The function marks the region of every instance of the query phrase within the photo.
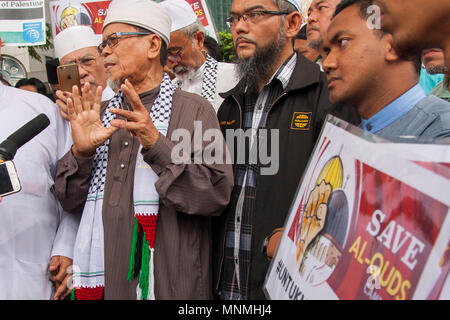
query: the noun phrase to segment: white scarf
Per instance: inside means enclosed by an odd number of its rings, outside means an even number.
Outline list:
[[[102,213],[108,154],[110,139],[96,149],[87,200],[84,208],[77,235],[74,251],[73,273],[74,295],[75,299],[102,299],[104,287],[104,242]],[[143,246],[143,256],[149,261],[142,260],[140,280],[137,290],[137,298],[154,299],[153,259],[154,253],[154,240],[159,207],[159,197],[154,185],[158,178],[149,165],[144,162],[141,151],[141,145],[137,155],[133,189],[135,216],[145,233],[145,240]],[[176,88],[171,82],[168,75],[164,74],[159,93],[152,107],[150,115],[155,126],[161,134],[166,135],[170,118],[172,103],[172,98]],[[123,101],[123,93],[119,90],[107,106],[102,122],[103,126],[108,127],[111,120],[116,116],[110,112],[110,107],[121,108]],[[135,255],[132,248],[131,256]]]

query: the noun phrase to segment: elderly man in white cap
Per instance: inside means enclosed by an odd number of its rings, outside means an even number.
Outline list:
[[[220,132],[216,114],[208,101],[200,96],[177,89],[163,69],[170,36],[171,20],[164,8],[149,0],[112,0],[103,27],[103,41],[98,47],[104,58],[109,84],[118,91],[110,102],[100,104],[101,90],[97,89],[95,102],[90,101],[87,88],[83,89],[81,99],[76,86],[68,103],[69,116],[74,143],[71,150],[57,164],[56,193],[63,207],[69,212],[82,214],[74,251],[74,297],[80,299],[212,299],[211,238],[210,217],[221,214],[229,201],[233,181],[231,165],[226,164],[226,145],[222,135],[215,136],[218,160],[206,163],[192,159],[209,151],[210,142],[192,141],[193,137],[203,137],[204,132],[215,133]],[[188,147],[184,155],[180,155],[180,147],[174,143],[181,139]]]
[[[54,40],[54,44],[55,54],[59,60],[61,65],[65,65],[75,63],[77,64],[80,77],[80,82],[82,86],[89,82],[93,95],[98,85],[103,88],[102,97],[102,101],[110,100],[115,94],[108,85],[107,87],[106,74],[103,59],[98,53],[97,48],[100,41],[90,26],[74,26],[65,29],[57,35]],[[66,102],[71,93],[58,90],[55,94],[58,98],[56,102],[60,109],[62,116],[67,119],[67,107]]]
[[[217,111],[223,101],[219,93],[228,91],[236,85],[238,81],[238,77],[233,64],[228,63],[218,62],[206,53],[203,44],[205,38],[204,27],[192,9],[191,5],[184,0],[166,0],[160,3],[168,12],[172,20],[172,24],[170,40],[168,48],[168,60],[167,65],[176,77],[175,83],[180,89],[190,92],[198,94],[210,101],[217,113]]]

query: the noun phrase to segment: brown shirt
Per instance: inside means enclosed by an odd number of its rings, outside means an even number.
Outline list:
[[[233,183],[232,167],[228,164],[174,164],[171,159],[171,154],[175,144],[169,139],[176,128],[187,129],[194,138],[194,121],[200,121],[203,133],[209,129],[219,129],[219,124],[214,110],[209,102],[201,97],[177,89],[173,97],[173,104],[167,137],[160,135],[154,147],[149,150],[143,150],[144,159],[152,168],[159,177],[155,185],[160,198],[160,206],[155,243],[155,299],[212,299],[211,248],[211,238],[210,217],[220,215],[229,202]],[[136,299],[136,278],[130,283],[126,280],[131,247],[134,220],[133,193],[134,173],[139,143],[128,131],[120,130],[111,136],[103,208],[105,272],[104,299]],[[56,178],[56,193],[64,209],[73,213],[81,213],[87,196],[94,157],[87,159],[77,159],[69,152],[58,162]],[[143,104],[149,111],[159,92],[159,87],[140,95]],[[197,147],[192,141],[192,158],[196,148],[200,148],[204,151],[211,142],[206,141]],[[107,103],[103,103],[101,112],[104,113]],[[222,136],[221,145],[226,148],[225,142]],[[226,150],[223,157],[225,163]]]

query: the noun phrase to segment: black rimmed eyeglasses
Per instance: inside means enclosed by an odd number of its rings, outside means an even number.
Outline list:
[[[181,59],[181,55],[189,42],[191,39],[192,38],[188,38],[182,48],[178,50],[179,51],[173,53],[169,52],[167,58],[170,62],[174,63],[178,63]]]
[[[100,56],[95,56],[85,55],[87,56],[77,57],[73,60],[69,61],[66,62],[65,65],[70,64],[76,64],[84,68],[84,69],[88,69],[94,66],[96,59]]]
[[[108,36],[105,41],[102,42],[97,48],[98,51],[101,55],[107,44],[109,48],[113,48],[114,46],[118,44],[119,38],[122,37],[129,36],[127,37],[133,36],[146,35],[150,35],[153,33],[141,32],[115,32]]]
[[[243,21],[247,23],[255,24],[259,22],[266,15],[284,15],[289,14],[289,12],[283,11],[275,11],[261,10],[257,10],[255,11],[251,11],[240,15],[238,14],[231,14],[227,19],[226,17],[225,21],[230,29],[234,27],[241,18],[242,16]]]

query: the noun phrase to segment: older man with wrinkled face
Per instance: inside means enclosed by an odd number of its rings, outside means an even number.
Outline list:
[[[55,54],[60,61],[60,65],[77,64],[81,87],[88,83],[91,89],[91,93],[94,94],[97,86],[101,86],[103,90],[102,93],[102,101],[106,101],[110,99],[114,96],[114,92],[107,85],[105,69],[103,59],[99,54],[97,50],[97,46],[100,42],[90,26],[75,26],[64,29],[54,39]],[[60,110],[62,116],[66,119],[68,118],[67,109],[67,98],[72,95],[68,92],[64,92],[60,90],[56,91],[56,102]]]
[[[74,144],[71,151],[59,161],[57,170],[56,193],[63,207],[75,214],[82,214],[74,255],[74,263],[81,271],[74,275],[75,298],[83,299],[212,299],[211,271],[210,218],[214,215],[220,215],[229,201],[233,181],[231,165],[226,164],[226,148],[214,110],[209,102],[200,96],[178,90],[163,71],[166,60],[171,26],[170,17],[160,5],[148,0],[112,0],[103,27],[103,40],[98,49],[103,57],[109,85],[118,92],[108,103],[100,103],[101,89],[97,88],[95,99],[89,96],[89,87],[83,88],[81,97],[75,86],[72,92],[73,98],[67,100]],[[200,136],[207,130],[220,133],[215,138],[214,150],[221,155],[220,160],[208,161],[208,165],[190,158],[195,154],[203,155],[212,144],[208,142],[191,144],[197,124],[201,123]],[[175,151],[182,131],[190,147],[182,157]],[[90,277],[78,276],[89,273]]]
[[[175,82],[178,87],[185,91],[198,94],[210,101],[216,111],[218,110],[223,99],[219,94],[227,91],[234,87],[238,81],[235,70],[234,64],[216,61],[213,57],[206,53],[204,46],[205,31],[201,21],[197,17],[190,4],[186,1],[172,0],[165,0],[160,3],[167,11],[172,20],[171,37],[168,49],[168,57],[167,65],[176,78]]]

